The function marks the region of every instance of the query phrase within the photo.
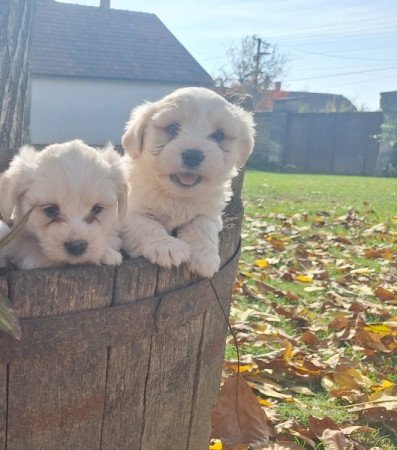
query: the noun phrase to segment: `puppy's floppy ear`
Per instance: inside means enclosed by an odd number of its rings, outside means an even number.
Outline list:
[[[253,119],[253,115],[239,107],[233,105],[233,107],[235,114],[240,121],[240,131],[238,139],[238,158],[235,166],[239,169],[243,167],[252,152],[254,145],[255,128],[255,124]]]
[[[25,146],[20,149],[19,153],[15,156],[6,172],[4,172],[0,178],[0,210],[4,220],[6,221],[10,220],[15,206],[18,200],[28,188],[31,181],[32,173],[35,167],[35,161],[38,154],[33,147]]]
[[[111,173],[116,185],[117,190],[118,212],[118,216],[120,220],[124,218],[126,214],[127,210],[127,206],[128,186],[126,180],[126,175],[124,169],[123,163],[123,159],[120,154],[116,151],[111,143],[108,143],[104,148],[102,152],[102,156],[108,163],[111,167]]]
[[[122,146],[133,159],[138,159],[143,149],[144,132],[148,122],[156,110],[155,103],[148,102],[139,106],[132,110],[130,118],[125,127],[125,132],[122,138]]]

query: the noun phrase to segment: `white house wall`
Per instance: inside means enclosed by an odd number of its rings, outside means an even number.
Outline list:
[[[35,144],[46,144],[79,138],[90,144],[101,145],[109,141],[116,145],[120,144],[120,140],[124,126],[129,117],[132,108],[146,100],[151,101],[156,100],[182,86],[181,84],[170,84],[155,82],[148,82],[96,79],[89,79],[54,77],[44,77],[32,76],[30,83],[30,143]]]

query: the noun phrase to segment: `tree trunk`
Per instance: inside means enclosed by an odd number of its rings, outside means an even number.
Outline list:
[[[4,170],[15,152],[26,140],[28,124],[27,91],[29,68],[29,56],[34,16],[37,0],[0,0],[0,7],[0,170]]]

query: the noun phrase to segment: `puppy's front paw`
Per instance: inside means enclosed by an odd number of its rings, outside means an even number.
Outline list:
[[[208,278],[212,277],[213,274],[219,270],[220,264],[220,258],[217,252],[209,252],[197,252],[196,254],[192,253],[191,259],[189,265],[192,272],[200,275],[203,277]]]
[[[143,255],[153,263],[165,267],[169,268],[173,266],[177,267],[190,259],[190,248],[184,241],[170,236],[170,237],[144,247],[143,251]]]
[[[100,262],[103,264],[108,265],[121,265],[122,261],[122,255],[120,252],[115,250],[111,248],[108,248],[105,252],[105,253],[103,257]]]

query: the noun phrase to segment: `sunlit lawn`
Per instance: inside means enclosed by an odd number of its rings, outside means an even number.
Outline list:
[[[275,376],[269,368],[255,377],[271,377],[280,384],[280,392],[293,396],[294,401],[284,401],[280,398],[270,398],[273,402],[270,414],[277,411],[280,421],[294,418],[302,427],[306,427],[309,415],[328,416],[338,424],[362,424],[366,422],[357,412],[350,409],[351,405],[371,399],[376,391],[391,396],[397,395],[397,343],[396,338],[397,296],[397,179],[312,175],[280,174],[248,171],[245,176],[243,195],[245,207],[245,220],[239,282],[236,286],[232,320],[239,334],[241,355],[255,367],[255,358],[266,359],[266,355],[275,355],[275,363],[287,366],[291,364],[289,377]],[[356,436],[366,449],[375,446],[390,450],[396,448],[396,441],[382,423],[369,423],[377,431]],[[308,378],[291,376],[297,363],[301,364],[302,358],[327,367],[318,377],[308,373]],[[325,371],[332,372],[331,367],[350,367],[358,377],[344,385],[332,374],[324,376]],[[233,359],[236,355],[233,346],[229,343],[226,349],[226,359]],[[383,334],[379,334],[379,325],[390,327]],[[324,387],[329,379],[334,382],[333,389]],[[311,344],[307,341],[309,334],[316,342]],[[311,390],[307,396],[303,387]]]

